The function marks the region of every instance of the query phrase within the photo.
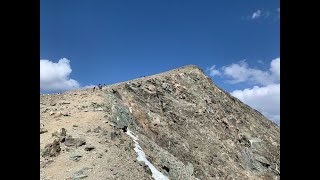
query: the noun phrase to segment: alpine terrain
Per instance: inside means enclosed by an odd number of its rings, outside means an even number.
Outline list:
[[[105,86],[95,91],[91,88],[69,91],[61,93],[40,95],[40,178],[62,180],[71,179],[104,180],[108,179],[131,180],[163,179],[178,180],[192,180],[196,179],[207,180],[220,179],[235,180],[267,180],[280,179],[280,127],[265,117],[259,112],[253,109],[217,86],[200,68],[190,65],[158,74],[112,85]]]

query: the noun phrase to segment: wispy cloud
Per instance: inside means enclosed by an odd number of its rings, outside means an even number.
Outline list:
[[[215,69],[216,65],[214,65],[209,68],[207,68],[207,71],[209,71],[210,76],[220,76],[221,74],[221,72],[219,70]]]
[[[252,20],[265,19],[270,19],[279,20],[280,18],[280,8],[275,9],[277,10],[271,10],[273,11],[267,10],[256,10],[249,15],[247,17],[248,20]]]
[[[216,69],[216,66],[214,65],[207,69],[211,77],[218,76],[223,79],[228,83],[234,84],[241,83],[246,83],[249,87],[245,89],[240,89],[232,91],[231,94],[239,99],[245,103],[258,110],[268,118],[278,124],[280,123],[280,58],[276,58],[271,61],[269,69],[264,71],[259,69],[249,67],[245,60],[226,66],[221,67],[220,69]]]
[[[261,15],[261,10],[258,10],[256,11],[252,14],[251,19],[256,19],[260,17]]]
[[[40,92],[43,91],[63,91],[67,90],[76,89],[80,87],[79,83],[75,80],[69,77],[72,71],[69,59],[63,58],[56,63],[53,62],[49,60],[41,60],[40,58]]]

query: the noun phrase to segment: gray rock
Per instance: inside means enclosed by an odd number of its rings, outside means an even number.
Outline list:
[[[60,145],[60,143],[56,140],[53,141],[53,142],[46,145],[42,151],[42,157],[55,157],[59,155],[61,150]]]
[[[100,107],[95,109],[97,110],[95,111],[102,111],[104,110]]]
[[[102,131],[102,129],[99,125],[97,128],[93,129],[93,132],[98,133]]]
[[[71,113],[69,112],[65,112],[61,114],[64,116],[70,116]]]
[[[264,157],[259,155],[255,155],[255,159],[263,165],[263,166],[268,167],[270,166],[270,162]]]
[[[65,128],[61,128],[60,130],[53,133],[52,134],[53,137],[55,137],[59,138],[59,142],[64,142],[65,140],[65,139],[67,132]]]
[[[121,129],[125,127],[128,127],[132,122],[133,117],[130,114],[128,107],[124,106],[119,104],[118,106],[112,106],[111,111],[112,111],[112,115],[109,117],[108,116],[108,120],[114,123],[117,128]]]
[[[150,175],[151,176],[152,176],[152,172],[148,166],[146,165],[143,166],[143,167],[146,173]]]
[[[111,140],[114,140],[116,136],[116,133],[115,132],[111,132],[110,134]]]
[[[70,102],[61,102],[60,105],[70,104]]]
[[[73,174],[73,179],[76,180],[83,179],[87,177],[88,177],[88,176],[84,170],[80,170],[76,172]]]
[[[89,145],[85,147],[85,151],[90,151],[94,149],[95,149],[95,147],[91,145]]]
[[[71,160],[76,161],[76,162],[80,160],[82,156],[80,155],[72,155],[68,158]]]
[[[86,143],[85,139],[81,138],[72,138],[71,136],[67,136],[65,139],[64,144],[68,147],[76,147],[76,148],[86,144]]]
[[[41,112],[43,113],[45,113],[50,109],[46,108]]]
[[[120,145],[123,145],[124,144],[124,140],[122,139],[120,139]]]
[[[51,164],[53,162],[55,162],[51,159],[45,159],[44,161],[40,161],[40,168],[44,168]]]
[[[189,174],[193,174],[194,168],[192,164],[188,162],[187,167],[186,167]]]
[[[40,134],[42,134],[48,132],[48,130],[44,128],[40,128]]]

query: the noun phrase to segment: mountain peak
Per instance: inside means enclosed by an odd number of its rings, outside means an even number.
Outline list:
[[[40,159],[42,165],[40,169],[42,178],[51,177],[57,179],[75,178],[85,176],[94,179],[108,178],[133,179],[167,179],[280,179],[280,128],[258,112],[223,90],[213,83],[211,79],[205,75],[202,69],[194,65],[189,65],[161,73],[103,87],[102,90],[87,89],[52,95],[41,96],[40,108],[41,122],[41,147],[42,155]],[[45,160],[48,156],[54,159],[52,163]],[[71,169],[67,172],[60,170],[65,168]]]

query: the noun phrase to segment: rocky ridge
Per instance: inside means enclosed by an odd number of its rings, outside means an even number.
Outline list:
[[[280,128],[257,111],[246,105],[217,86],[197,66],[187,66],[155,75],[103,87],[101,91],[92,92],[92,88],[66,92],[58,94],[40,95],[40,151],[40,179],[153,179],[151,170],[142,162],[136,159],[137,155],[134,149],[134,142],[126,133],[127,129],[131,131],[139,138],[139,143],[149,161],[164,175],[171,179],[280,179]]]

